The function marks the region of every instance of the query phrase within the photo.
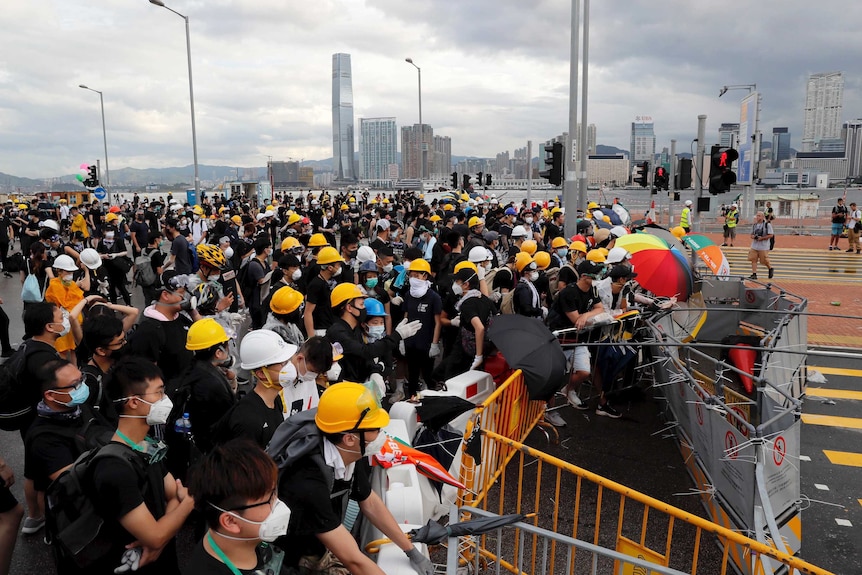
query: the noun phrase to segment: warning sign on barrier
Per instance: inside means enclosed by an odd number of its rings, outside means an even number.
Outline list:
[[[663,555],[644,546],[642,546],[625,537],[619,536],[617,542],[616,551],[657,565],[667,567],[668,565],[668,558]],[[658,575],[655,571],[647,570],[647,568],[617,561],[615,562],[614,573],[617,575]]]

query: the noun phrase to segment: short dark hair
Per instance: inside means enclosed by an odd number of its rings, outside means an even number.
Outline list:
[[[246,505],[251,501],[260,499],[270,494],[277,485],[278,469],[272,458],[259,446],[247,439],[235,439],[217,446],[201,460],[191,473],[188,488],[195,501],[195,506],[204,516],[210,527],[217,527],[222,512],[213,505],[225,510],[230,510]]]
[[[43,392],[55,388],[57,384],[57,380],[56,373],[61,369],[71,364],[68,360],[56,358],[58,359],[51,359],[37,368],[35,374],[36,378],[40,385],[40,390]]]
[[[423,251],[416,247],[408,247],[404,252],[404,259],[412,261],[424,258],[423,257]]]
[[[450,248],[455,248],[457,247],[462,236],[459,232],[452,230],[447,233],[444,239],[444,243],[450,246]]]
[[[329,370],[332,366],[333,360],[332,344],[326,338],[318,336],[314,336],[305,341],[299,350],[304,356],[306,362],[306,366],[312,366],[315,368],[325,368],[324,372]]]
[[[176,218],[170,217],[165,219],[165,224],[164,224],[166,228],[171,228],[176,229],[178,224],[178,220]]]
[[[161,231],[156,230],[154,231],[150,231],[148,241],[149,239],[149,244],[153,244],[156,241],[160,241],[162,237],[163,239],[163,233],[162,235]]]
[[[54,323],[54,313],[57,306],[51,302],[36,302],[28,305],[24,311],[23,320],[25,331],[24,339],[44,334],[47,324]]]
[[[133,356],[127,356],[116,362],[109,371],[105,379],[105,387],[108,397],[115,401],[135,395],[139,395],[145,392],[149,381],[158,378],[163,379],[162,370],[154,363],[141,357]],[[116,403],[118,412],[122,411],[126,401]]]
[[[358,238],[353,232],[347,231],[341,234],[341,241],[340,245],[345,246],[358,243]]]
[[[258,255],[263,254],[264,250],[271,247],[271,242],[268,237],[261,236],[254,241],[253,246],[254,251]]]
[[[98,313],[86,318],[82,326],[83,338],[82,342],[90,353],[94,352],[98,347],[105,347],[110,344],[112,340],[123,333],[123,322],[111,314],[111,315]]]

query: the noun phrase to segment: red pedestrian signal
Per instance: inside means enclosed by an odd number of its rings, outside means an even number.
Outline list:
[[[732,148],[722,148],[718,146],[713,146],[711,150],[711,166],[709,180],[709,192],[715,195],[729,191],[731,186],[736,183],[736,175],[733,170],[733,162],[737,160],[739,156],[738,151]]]

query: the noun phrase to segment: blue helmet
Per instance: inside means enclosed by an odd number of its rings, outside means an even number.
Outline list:
[[[385,311],[384,306],[381,302],[375,299],[371,298],[367,298],[365,301],[365,307],[366,313],[368,317],[384,317],[388,315]]]
[[[511,207],[506,208],[505,213],[505,215],[509,216],[513,216],[517,215],[517,210],[516,212],[515,208],[510,206]]]
[[[376,262],[372,260],[373,261],[367,261],[362,263],[359,268],[359,273],[368,272],[373,272],[378,273],[378,268]]]

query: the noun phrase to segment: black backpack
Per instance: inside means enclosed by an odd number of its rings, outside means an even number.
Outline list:
[[[106,533],[104,518],[98,514],[94,502],[98,494],[94,493],[92,480],[95,461],[110,457],[126,463],[141,477],[145,474],[140,461],[128,447],[114,442],[83,452],[72,465],[50,484],[46,492],[46,530],[54,550],[57,567],[73,562],[78,568],[87,568],[104,557],[115,545],[114,534]]]
[[[32,418],[35,404],[34,395],[27,382],[23,381],[21,377],[29,354],[33,352],[30,340],[25,340],[9,358],[0,367],[0,429],[7,431],[19,430]]]
[[[21,252],[17,252],[7,257],[6,261],[3,267],[4,271],[12,273],[14,272],[18,272],[25,268],[25,258]]]

